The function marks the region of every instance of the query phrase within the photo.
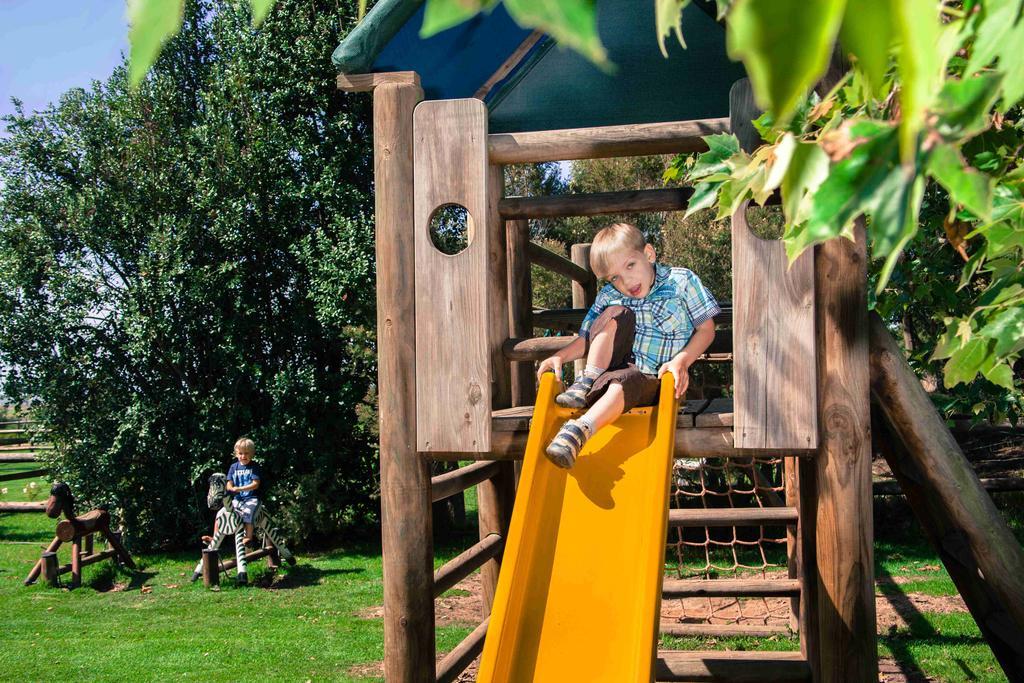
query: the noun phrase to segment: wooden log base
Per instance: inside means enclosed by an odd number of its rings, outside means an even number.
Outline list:
[[[659,651],[656,661],[655,676],[657,681],[709,682],[726,681],[733,683],[750,683],[770,680],[775,683],[795,683],[811,680],[811,671],[805,658],[798,652],[701,651]]]
[[[261,559],[270,555],[274,550],[272,547],[268,548],[266,547],[246,554],[245,557],[247,563]],[[224,561],[220,565],[220,569],[223,571],[236,567],[237,563],[236,559],[232,558]]]
[[[97,563],[107,559],[111,559],[117,557],[117,551],[111,548],[100,552],[89,555],[82,555],[78,564],[82,567]],[[60,566],[58,569],[58,574],[63,574],[73,571],[73,566],[71,562]]]
[[[664,579],[662,594],[664,598],[715,597],[741,597],[798,596],[800,591],[800,581],[787,579],[783,580],[717,579],[702,579],[676,580]]]

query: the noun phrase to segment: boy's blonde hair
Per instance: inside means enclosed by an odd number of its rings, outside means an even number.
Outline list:
[[[235,442],[234,446],[234,450],[237,451],[241,450],[244,451],[250,451],[255,452],[255,444],[253,440],[247,437],[241,437]]]
[[[592,242],[590,252],[590,263],[592,271],[600,278],[604,279],[608,271],[609,265],[609,259],[612,254],[624,250],[631,250],[642,252],[647,244],[643,235],[635,225],[628,223],[615,223],[600,230],[595,236]]]

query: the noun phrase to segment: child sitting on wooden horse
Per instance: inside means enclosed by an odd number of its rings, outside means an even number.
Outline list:
[[[562,364],[586,357],[587,367],[569,388],[555,399],[560,406],[589,409],[580,418],[567,421],[545,450],[549,459],[558,466],[571,469],[584,443],[602,427],[615,421],[622,413],[634,407],[656,404],[661,377],[666,371],[674,374],[676,398],[685,392],[689,382],[688,367],[706,350],[715,336],[713,318],[721,312],[717,301],[691,270],[657,263],[655,250],[633,224],[617,223],[599,231],[591,244],[590,265],[596,276],[608,282],[598,293],[583,322],[578,337],[558,353],[540,362],[538,377],[550,370],[560,377]]]

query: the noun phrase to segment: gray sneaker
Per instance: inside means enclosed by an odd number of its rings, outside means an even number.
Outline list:
[[[559,406],[576,409],[586,407],[586,397],[589,393],[594,383],[594,379],[582,376],[580,376],[567,390],[556,396],[555,401]]]
[[[563,426],[545,450],[546,455],[553,464],[564,469],[571,469],[583,445],[587,439],[583,429],[579,426],[575,420],[569,420]]]

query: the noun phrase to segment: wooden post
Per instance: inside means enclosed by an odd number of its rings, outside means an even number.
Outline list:
[[[864,219],[858,219],[854,226],[854,241],[837,237],[815,248],[815,319],[818,365],[818,421],[821,431],[817,456],[813,459],[817,489],[817,505],[815,526],[817,573],[816,602],[820,675],[822,681],[878,681],[873,569],[873,547],[869,356],[866,281],[866,235]]]
[[[24,585],[29,585],[35,582],[38,578],[43,568],[43,559],[39,559],[27,576],[24,581]],[[62,540],[58,537],[55,537],[51,542],[44,552],[45,553],[56,553],[56,552],[62,544]]]
[[[573,308],[588,308],[593,304],[596,297],[596,280],[592,280],[587,286],[573,280],[572,285],[572,302]],[[570,253],[570,260],[577,265],[592,273],[589,259],[591,243],[571,244]],[[586,367],[586,359],[577,359],[574,363],[575,375],[580,376]]]
[[[788,578],[793,579],[799,579],[802,586],[804,582],[801,570],[800,554],[800,519],[797,524],[786,527],[787,535],[787,558]],[[783,457],[783,468],[786,506],[800,508],[800,500],[798,462],[797,457]],[[800,608],[801,602],[800,595],[790,598],[790,629],[799,633],[801,628],[800,617]]]
[[[413,215],[413,110],[423,96],[417,78],[411,83],[383,83],[374,89],[374,138],[377,280],[381,506],[384,589],[384,671],[388,683],[433,682],[435,665],[432,526],[429,465],[416,451],[415,356],[414,313],[415,309]]]
[[[55,552],[48,551],[43,553],[41,558],[43,578],[50,587],[57,587],[59,584],[59,577],[57,556]]]
[[[71,568],[72,577],[71,582],[71,588],[78,588],[81,584],[81,570],[82,566],[81,561],[82,557],[81,536],[75,536],[72,541]]]
[[[84,541],[84,547],[83,554],[86,556],[91,556],[94,552],[94,533],[90,533],[85,536]]]
[[[203,549],[202,554],[202,574],[204,587],[208,589],[219,585],[219,571],[220,567],[219,558],[219,551],[216,549]]]
[[[512,312],[509,308],[512,276],[508,267],[507,255],[510,248],[506,243],[506,227],[497,210],[498,202],[503,194],[503,167],[490,165],[488,169],[489,199],[487,226],[491,251],[489,266],[488,281],[485,285],[490,295],[489,320],[485,322],[490,341],[492,377],[494,382],[492,389],[492,409],[508,408],[512,403],[512,377],[511,368],[502,351],[502,345],[509,334]],[[515,470],[512,462],[501,462],[497,474],[477,485],[479,534],[481,540],[493,533],[505,538],[508,532],[515,495]],[[481,569],[483,599],[488,615],[492,606],[500,568],[500,557],[495,557],[484,564]],[[524,365],[532,370],[532,363]],[[528,386],[533,387],[532,376]]]
[[[531,265],[527,255],[527,244],[529,240],[529,224],[527,220],[506,221],[507,249],[509,326],[511,338],[533,338],[532,291]],[[512,387],[512,406],[533,405],[536,395],[535,367],[533,362],[513,362],[512,367],[511,385]]]

